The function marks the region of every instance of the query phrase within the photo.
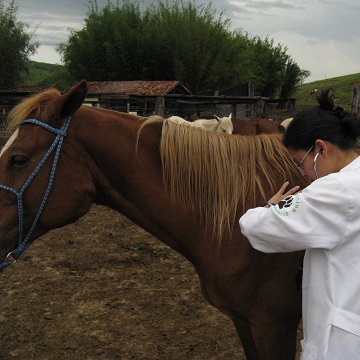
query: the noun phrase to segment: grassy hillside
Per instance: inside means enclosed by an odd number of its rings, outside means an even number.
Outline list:
[[[310,93],[312,90],[324,87],[330,86],[334,88],[336,97],[335,100],[336,105],[342,106],[345,110],[350,110],[352,97],[352,92],[354,84],[360,82],[360,73],[355,74],[347,75],[344,76],[316,81],[298,86],[293,96],[296,100],[296,111],[299,111],[306,107],[316,105],[317,103],[315,95]]]
[[[59,90],[63,90],[67,88],[75,82],[71,77],[64,66],[40,62],[30,61],[29,73],[24,75],[23,81],[21,86],[44,85],[55,85]]]
[[[23,85],[35,85],[44,84],[49,77],[54,73],[63,69],[63,66],[39,62],[31,61],[30,63],[29,74],[26,75],[23,81]]]

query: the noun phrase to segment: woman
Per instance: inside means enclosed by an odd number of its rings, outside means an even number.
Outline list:
[[[355,149],[360,132],[360,119],[355,115],[345,111],[339,107],[334,108],[332,88],[318,92],[317,98],[320,105],[300,112],[291,122],[284,135],[283,142],[302,173],[313,182],[298,194],[299,186],[286,191],[287,183],[264,206],[248,210],[240,219],[241,230],[255,249],[267,253],[305,250],[303,282],[303,314],[304,336],[301,359],[360,360],[360,159]]]

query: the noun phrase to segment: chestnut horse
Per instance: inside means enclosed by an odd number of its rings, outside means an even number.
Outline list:
[[[281,131],[278,124],[270,119],[260,118],[254,118],[246,120],[242,119],[234,118],[233,120],[234,134],[251,135],[265,134],[280,133]]]
[[[256,360],[294,359],[296,351],[296,334],[301,315],[301,296],[295,283],[304,253],[266,254],[254,250],[240,232],[238,218],[250,207],[259,205],[269,198],[285,180],[290,180],[290,186],[305,184],[288,153],[282,145],[278,135],[243,136],[222,134],[178,125],[158,117],[148,119],[114,111],[81,106],[87,94],[87,83],[82,81],[63,95],[52,89],[29,98],[13,109],[8,122],[13,134],[0,153],[0,256],[3,269],[14,262],[34,240],[49,231],[73,222],[86,214],[93,203],[106,205],[120,212],[180,253],[192,263],[199,277],[203,294],[209,303],[230,317],[240,337],[247,359]]]

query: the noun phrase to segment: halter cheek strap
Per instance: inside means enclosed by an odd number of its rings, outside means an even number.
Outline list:
[[[4,262],[0,264],[0,270],[14,263],[29,246],[30,244],[29,240],[32,235],[44,208],[52,187],[54,179],[57,164],[62,144],[72,117],[68,117],[65,121],[60,129],[55,128],[36,119],[28,119],[22,122],[21,125],[31,123],[42,127],[51,132],[55,133],[56,137],[52,144],[35,169],[25,183],[19,192],[14,189],[4,185],[0,184],[0,189],[11,192],[17,197],[18,209],[18,245],[13,251],[8,254]],[[23,238],[24,216],[23,199],[23,194],[49,157],[55,149],[55,154],[49,180],[44,196],[33,222],[25,238]]]

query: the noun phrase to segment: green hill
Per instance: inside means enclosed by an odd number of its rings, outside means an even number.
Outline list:
[[[52,64],[40,62],[30,61],[29,71],[26,75],[25,73],[21,86],[44,85],[50,84],[55,85],[58,89],[62,90],[67,88],[75,82],[68,73],[65,67],[61,65]]]
[[[25,76],[23,81],[23,85],[37,85],[44,84],[51,75],[63,69],[63,66],[59,65],[51,64],[40,62],[30,61],[29,73]]]
[[[360,73],[348,75],[344,76],[326,79],[304,84],[297,87],[293,97],[296,99],[296,110],[297,112],[309,106],[317,105],[316,97],[311,92],[312,90],[324,87],[330,86],[334,88],[336,97],[335,99],[336,105],[342,106],[345,110],[350,110],[352,97],[352,92],[354,84],[360,82]]]

